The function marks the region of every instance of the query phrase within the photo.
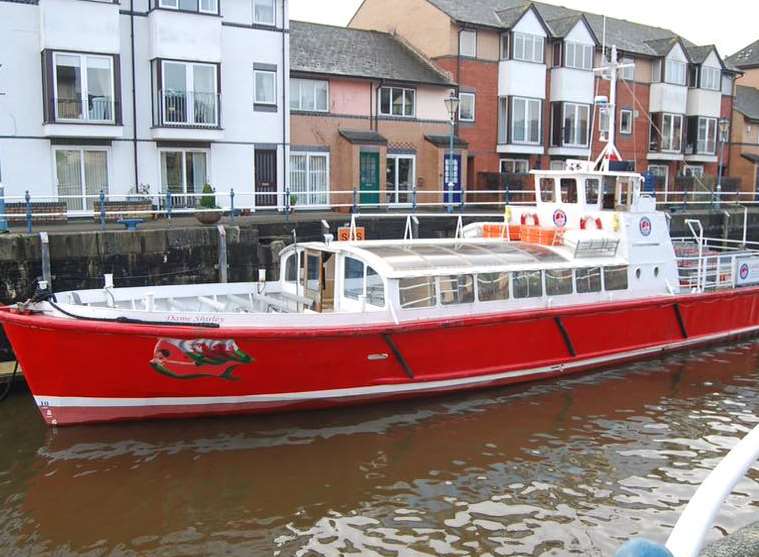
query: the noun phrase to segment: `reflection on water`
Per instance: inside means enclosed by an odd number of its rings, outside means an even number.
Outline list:
[[[734,443],[759,421],[759,343],[745,343],[626,367],[582,377],[445,398],[352,409],[277,416],[46,429],[28,395],[18,395],[0,406],[0,546],[25,555],[310,555],[609,555],[628,537],[640,535],[663,541],[694,489]],[[724,505],[712,539],[755,520],[759,495],[759,468],[754,468]]]

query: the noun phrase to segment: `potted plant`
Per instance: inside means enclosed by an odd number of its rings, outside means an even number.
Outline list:
[[[289,197],[289,212],[293,212],[298,200],[298,196],[296,194],[292,193],[291,193]]]
[[[209,225],[217,223],[222,218],[222,212],[216,204],[215,191],[213,187],[209,184],[205,184],[203,190],[198,207],[199,211],[195,212],[195,216],[198,221],[203,224]]]

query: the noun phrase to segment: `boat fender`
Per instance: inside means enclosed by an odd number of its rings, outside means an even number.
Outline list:
[[[590,216],[586,216],[582,218],[580,223],[581,229],[584,230],[588,228],[588,223],[594,223],[595,229],[600,230],[604,229],[603,228],[602,222],[599,216],[594,219],[594,218]]]
[[[614,232],[619,232],[621,228],[621,224],[619,214],[615,213],[613,216],[613,228]]]
[[[506,222],[507,223],[511,223],[512,217],[512,213],[511,208],[507,206],[504,210],[504,218]]]
[[[528,219],[532,221],[531,224],[534,226],[540,226],[539,217],[536,213],[523,213],[521,216],[521,225],[528,225]]]

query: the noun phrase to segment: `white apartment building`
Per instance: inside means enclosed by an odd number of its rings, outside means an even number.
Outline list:
[[[158,206],[164,202],[166,191],[172,192],[174,207],[190,206],[197,201],[183,193],[200,193],[207,182],[216,189],[220,206],[230,202],[225,194],[234,189],[236,207],[276,208],[282,206],[286,183],[289,136],[289,24],[287,0],[0,0],[0,165],[6,196],[23,196],[27,189],[35,199],[65,200],[70,215],[91,209],[96,200],[84,197],[105,191],[114,199],[126,199],[148,190]]]

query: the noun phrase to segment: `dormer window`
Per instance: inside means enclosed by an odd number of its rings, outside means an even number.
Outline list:
[[[514,44],[513,53],[513,59],[528,62],[544,63],[544,39],[542,36],[516,32],[513,35]]]
[[[681,85],[685,86],[687,82],[687,64],[684,62],[672,59],[667,59],[665,69],[665,81],[670,84]]]
[[[565,44],[565,67],[584,70],[591,70],[593,66],[593,45],[589,45],[567,41]]]
[[[700,87],[703,89],[719,91],[721,87],[720,86],[721,72],[719,68],[717,68],[706,66],[701,66],[701,72]]]

